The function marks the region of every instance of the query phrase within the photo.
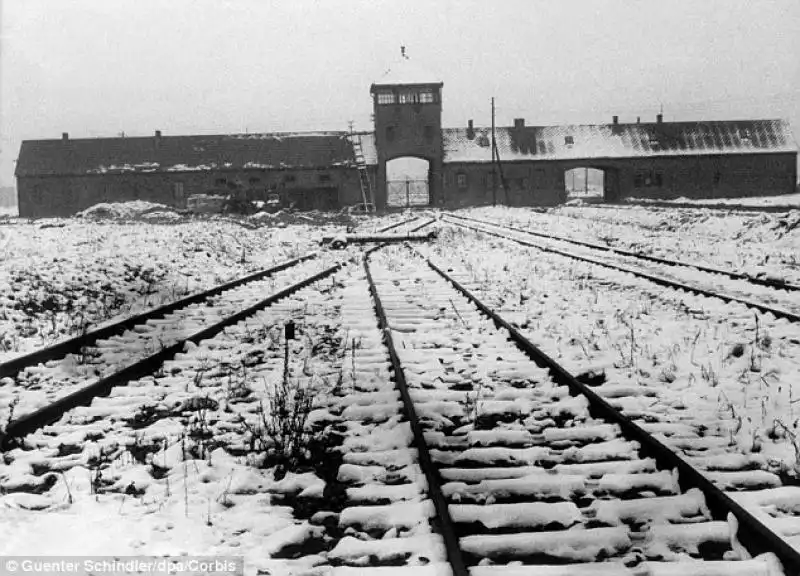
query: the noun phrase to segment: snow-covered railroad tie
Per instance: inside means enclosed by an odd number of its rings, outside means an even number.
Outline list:
[[[167,360],[185,348],[188,343],[211,337],[228,326],[313,282],[329,276],[341,267],[342,261],[336,262],[331,255],[323,254],[316,258],[300,262],[265,278],[239,286],[203,302],[179,309],[160,318],[136,325],[121,335],[98,341],[91,347],[86,347],[77,355],[71,354],[60,360],[51,360],[45,365],[26,367],[11,384],[15,387],[14,418],[6,428],[3,444],[61,416],[66,411],[108,391],[113,387],[155,371]],[[10,406],[5,406],[2,418],[7,421]]]
[[[800,305],[798,301],[796,287],[789,285],[778,286],[772,285],[764,286],[745,278],[731,278],[695,266],[688,281],[685,274],[678,274],[671,268],[682,268],[677,261],[671,265],[635,262],[633,256],[615,257],[616,253],[603,252],[599,255],[597,250],[585,247],[569,247],[566,242],[533,238],[527,231],[511,230],[490,222],[468,221],[462,217],[448,215],[445,221],[455,225],[565,257],[632,274],[664,287],[692,292],[708,297],[721,299],[726,302],[738,302],[763,313],[794,322],[800,322]]]
[[[66,414],[59,422],[27,435],[22,446],[9,451],[0,470],[1,507],[8,521],[22,526],[0,545],[0,552],[26,553],[32,549],[32,534],[67,521],[75,529],[75,507],[87,522],[114,518],[114,543],[97,534],[107,553],[127,554],[145,550],[167,554],[244,555],[247,572],[288,576],[302,574],[349,576],[356,573],[415,576],[449,576],[442,539],[433,529],[434,515],[411,432],[395,387],[362,266],[349,264],[328,279],[308,286],[176,355],[157,374],[140,378]],[[295,341],[285,341],[283,327],[291,321],[296,325]],[[46,541],[43,549],[57,554],[58,542]],[[86,552],[87,537],[69,553]],[[276,418],[285,424],[280,430],[269,429]],[[46,515],[29,513],[30,509],[46,511]]]
[[[461,560],[473,575],[570,574],[634,575],[639,574],[780,574],[773,553],[782,559],[789,574],[800,569],[800,556],[658,441],[610,407],[563,371],[541,368],[508,340],[520,335],[496,326],[422,260],[413,260],[404,249],[388,249],[374,254],[370,265],[394,345],[434,468],[425,472],[437,482],[448,505],[439,509],[441,525],[453,524],[459,547],[447,547],[456,574]]]
[[[199,330],[222,323],[224,318],[252,306],[269,294],[285,289],[305,276],[312,275],[329,266],[335,256],[324,252],[313,252],[262,271],[248,275],[213,288],[88,332],[82,335],[0,364],[0,384],[10,396],[0,403],[0,422],[6,423],[15,417],[26,416],[22,422],[12,422],[8,435],[23,434],[47,419],[101,390],[152,369],[182,347],[182,343]],[[411,218],[375,230],[382,233],[405,225],[416,231],[432,224],[432,219]],[[123,372],[123,378],[118,377],[119,371],[132,365],[140,366],[138,370]],[[49,409],[50,416],[36,411]],[[59,404],[56,399],[69,399]],[[77,390],[77,397],[70,398]]]
[[[537,237],[561,243],[569,244],[624,257],[622,262],[639,260],[645,262],[651,262],[669,267],[677,267],[690,268],[714,275],[719,275],[735,280],[740,280],[753,285],[771,288],[785,291],[789,293],[800,293],[800,285],[792,284],[777,278],[763,278],[720,268],[715,268],[695,262],[682,261],[655,256],[639,251],[627,250],[610,246],[542,232],[517,226],[513,226],[457,214],[449,214],[450,217],[494,228],[498,228],[524,235]],[[768,290],[763,294],[771,294]],[[654,270],[660,270],[657,266]]]

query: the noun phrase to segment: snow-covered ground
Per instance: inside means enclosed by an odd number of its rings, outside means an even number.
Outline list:
[[[683,209],[665,210],[651,210],[645,207],[624,207],[614,208],[583,205],[562,207],[544,212],[525,208],[489,207],[460,211],[456,213],[532,230],[683,261],[688,261],[755,276],[764,275],[782,278],[791,283],[800,284],[800,210],[783,213],[745,213],[727,214],[716,211]]]
[[[658,201],[678,204],[694,204],[698,206],[713,206],[720,205],[758,207],[786,206],[800,208],[800,193],[796,194],[791,194],[774,196],[712,199],[697,199],[682,197],[675,199],[663,201]],[[625,201],[640,203],[650,203],[655,201],[651,199],[630,197]]]
[[[670,410],[697,423],[708,422],[706,414],[723,415],[731,424],[730,437],[737,450],[748,454],[754,448],[768,458],[775,458],[774,469],[800,472],[793,436],[800,433],[800,410],[795,406],[800,394],[800,339],[794,324],[757,313],[739,304],[727,305],[718,300],[666,289],[625,273],[555,255],[466,231],[443,233],[434,247],[419,247],[469,279],[479,297],[502,310],[503,316],[515,322],[532,341],[576,374],[592,370],[605,372],[609,382],[630,390],[634,396],[641,396],[648,410]]]
[[[17,220],[0,228],[0,362],[81,333],[98,324],[128,316],[304,254],[316,248],[322,237],[345,232],[343,224],[319,225],[313,215],[299,214],[292,216],[292,225],[284,218],[254,216],[243,220],[221,217],[199,219],[178,215],[162,206],[143,202],[98,205],[73,218],[39,220],[33,223]],[[396,215],[378,220],[379,225],[387,225],[403,217]],[[364,220],[365,230],[373,230],[377,224],[374,220]]]
[[[372,574],[375,566],[407,565],[417,576],[448,575],[441,539],[430,531],[433,511],[394,384],[361,266],[354,259],[343,271],[186,350],[154,375],[118,388],[29,437],[0,461],[0,554],[244,555],[246,574],[350,576]],[[633,276],[444,226],[434,246],[416,245],[442,262],[530,338],[574,373],[604,372],[608,381],[595,389],[631,416],[656,421],[651,431],[683,453],[720,483],[733,487],[772,486],[797,478],[800,425],[800,342],[796,325],[734,305],[658,287]],[[0,226],[4,235],[3,301],[7,329],[36,328],[36,333],[17,337],[21,351],[41,346],[53,320],[46,306],[124,300],[124,314],[172,297],[169,287],[182,278],[190,292],[305,252],[322,236],[341,233],[343,228],[294,224],[256,227],[227,219],[177,220],[170,224],[163,213],[158,221],[66,219]],[[535,394],[517,381],[546,382],[546,375],[512,354],[500,360],[506,338],[459,299],[441,298],[433,316],[408,313],[406,297],[394,287],[425,280],[400,247],[379,258],[379,272],[400,350],[425,417],[440,425],[455,422],[470,400],[463,390],[446,389],[465,368],[478,388],[494,389],[503,378],[516,383],[495,399],[475,403],[498,414],[525,408]],[[792,544],[800,547],[800,498],[792,486],[740,495],[746,505],[765,515]],[[593,221],[520,209],[486,209],[474,215],[544,226],[549,222],[575,221],[575,233]],[[309,410],[306,422],[282,440],[268,432],[283,406]],[[309,443],[296,469],[284,475],[274,447],[294,437]],[[463,436],[478,449],[486,439],[514,442],[531,436],[510,424],[501,433],[473,430]],[[488,513],[465,506],[453,507],[461,514],[509,527],[524,514]],[[290,379],[284,377],[283,325],[294,320],[299,337],[289,345]],[[769,224],[753,224],[745,232],[766,249],[777,240]],[[725,574],[772,573],[763,559],[727,566]],[[14,307],[18,290],[42,309],[25,322]],[[672,239],[700,232],[703,223],[685,221],[682,231],[663,229]],[[399,214],[385,219],[360,218],[364,232],[402,219]],[[723,247],[732,244],[721,224],[705,234]],[[498,538],[470,539],[473,551],[506,544]],[[659,228],[640,208],[643,222],[657,242]],[[756,470],[725,474],[732,462],[742,462]],[[505,534],[512,547],[536,548],[538,540],[517,541]],[[68,325],[69,311],[56,310],[56,326]],[[684,439],[678,430],[702,431],[706,438]],[[31,391],[30,406],[46,391],[37,384]],[[495,574],[489,565],[476,568],[474,574]],[[537,449],[522,448],[535,466]],[[434,301],[421,292],[420,309]],[[730,528],[713,524],[726,540]],[[677,567],[673,573],[706,575]],[[270,293],[286,283],[263,286]],[[0,385],[8,402],[8,382]]]

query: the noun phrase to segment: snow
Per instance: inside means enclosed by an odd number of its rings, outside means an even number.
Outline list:
[[[156,374],[129,383],[26,438],[24,446],[8,452],[0,469],[0,553],[244,555],[246,574],[421,576],[450,574],[411,430],[400,403],[355,247],[339,255],[355,261],[331,279],[305,289],[213,337],[187,347]],[[712,521],[699,491],[680,492],[676,474],[638,456],[638,445],[621,437],[618,427],[593,418],[585,398],[576,397],[507,343],[509,338],[398,246],[376,255],[373,270],[434,460],[441,466],[452,516],[471,525],[460,541],[469,554],[491,557],[470,569],[472,575],[568,574],[700,576],[781,574],[770,556],[735,562],[696,563],[687,556],[710,542],[725,548],[735,540],[735,526]],[[762,316],[755,337],[752,312],[648,286],[623,273],[610,272],[469,234],[447,233],[424,251],[450,267],[475,292],[518,322],[520,329],[575,373],[592,367],[609,381],[593,388],[674,447],[790,540],[800,536],[800,494],[797,487],[777,486],[776,458],[790,465],[794,456],[788,436],[767,428],[774,417],[791,425],[798,355],[793,326]],[[313,398],[307,431],[333,433],[336,443],[325,457],[338,468],[317,464],[283,474],[247,446],[263,405],[272,405],[271,391],[282,380],[283,350],[281,327],[292,318],[300,336],[288,346],[293,375]],[[138,356],[143,339],[176,337],[206,325],[224,311],[265,296],[339,257],[328,255],[296,271],[99,344],[100,372]],[[249,243],[261,263],[286,255],[282,242],[310,243],[310,228],[250,230],[212,219],[200,225],[119,224],[121,231],[150,234],[130,246],[151,246],[159,234],[172,255],[186,241],[207,238],[209,228]],[[42,388],[22,392],[24,407],[34,406],[37,398],[93,379],[74,359],[33,368],[25,378]],[[124,233],[98,223],[69,221],[64,228],[34,229],[55,245],[88,228],[108,233],[100,242],[110,244]],[[541,555],[575,566],[523,566],[512,563]],[[636,557],[631,548],[665,560],[626,567]],[[145,258],[164,263],[165,277],[177,265],[153,250]],[[14,381],[0,386],[0,407],[10,398]],[[131,257],[127,249],[115,251],[119,261]],[[730,354],[736,343],[744,344],[743,355]],[[229,273],[240,267],[232,250]],[[742,384],[742,375],[754,375],[751,385]],[[753,455],[754,436],[763,444]]]
[[[737,198],[723,198],[701,199],[681,197],[674,199],[659,201],[660,202],[679,204],[693,204],[699,207],[714,206],[729,206],[733,208],[737,206],[758,207],[786,207],[790,209],[792,207],[800,207],[800,194],[784,194],[786,195],[745,197]],[[656,201],[651,199],[630,197],[625,201],[640,203],[650,203]]]

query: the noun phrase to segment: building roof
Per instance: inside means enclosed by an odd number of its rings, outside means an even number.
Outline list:
[[[305,133],[241,134],[236,135],[103,138],[58,140],[29,140],[22,143],[16,170],[16,176],[75,175],[117,173],[190,172],[229,169],[284,169],[350,167],[356,163],[351,139],[360,136],[365,163],[372,165],[378,164],[374,133],[310,132]],[[780,120],[750,120],[746,121],[682,122],[633,124],[500,127],[495,130],[500,161],[539,160],[588,160],[592,159],[772,153],[797,153],[798,149],[787,122]],[[471,139],[466,128],[443,128],[444,162],[491,163],[491,130],[477,126]]]
[[[792,136],[788,123],[782,120],[749,120],[743,121],[678,122],[631,124],[542,126],[495,128],[495,136],[501,161],[530,160],[556,160],[682,156],[792,152],[797,153],[798,147]],[[467,128],[443,129],[444,162],[491,162],[491,129],[475,127],[472,139],[468,137]]]
[[[180,172],[232,169],[330,168],[340,166],[351,166],[354,162],[353,150],[345,132],[319,132],[315,133],[286,133],[197,136],[165,136],[52,140],[29,140],[22,143],[16,169],[16,176],[73,175],[115,173]]]
[[[393,65],[381,78],[374,82],[373,86],[398,85],[415,85],[432,84],[439,85],[443,83],[437,76],[416,63],[405,57],[403,57]]]

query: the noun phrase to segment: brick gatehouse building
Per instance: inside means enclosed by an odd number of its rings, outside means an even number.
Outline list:
[[[168,136],[156,131],[153,136],[75,139],[64,133],[60,139],[23,141],[16,168],[20,217],[68,216],[97,203],[141,199],[184,208],[189,195],[236,189],[253,199],[277,198],[300,209],[334,209],[363,202],[359,170],[368,174],[373,201],[378,210],[409,204],[451,208],[497,202],[510,205],[553,205],[565,200],[565,173],[578,167],[603,171],[603,194],[609,202],[629,196],[658,199],[681,197],[710,198],[785,194],[795,192],[798,147],[785,120],[762,120],[690,122],[646,122],[591,125],[529,126],[520,118],[511,126],[494,129],[501,179],[495,184],[490,128],[473,126],[472,120],[461,127],[443,128],[441,122],[443,84],[404,58],[371,87],[375,124],[372,132],[314,132],[196,136]],[[394,160],[412,158],[424,167],[423,176],[395,178],[389,168]]]

